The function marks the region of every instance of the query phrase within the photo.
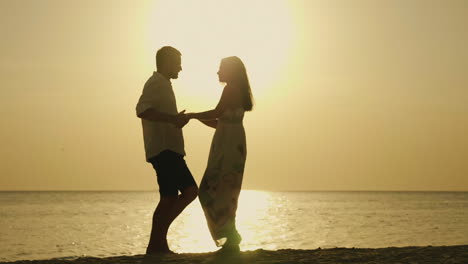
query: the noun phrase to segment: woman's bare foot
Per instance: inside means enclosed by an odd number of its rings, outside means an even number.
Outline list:
[[[216,254],[235,254],[240,252],[240,248],[239,245],[223,245],[222,248],[217,251],[216,250]]]
[[[238,253],[240,252],[240,248],[239,245],[241,241],[241,239],[240,235],[237,234],[236,236],[227,239],[227,240],[223,245],[221,249],[217,251],[217,254],[223,254],[228,253],[226,254]]]

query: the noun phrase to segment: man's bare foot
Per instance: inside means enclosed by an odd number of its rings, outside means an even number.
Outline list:
[[[168,245],[167,240],[163,240],[159,245],[155,246],[149,246],[146,251],[146,254],[149,255],[153,255],[172,254],[177,254],[169,249]]]

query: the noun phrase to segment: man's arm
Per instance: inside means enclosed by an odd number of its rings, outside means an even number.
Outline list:
[[[150,108],[137,115],[140,118],[151,121],[156,122],[165,122],[170,123],[175,125],[176,127],[181,128],[187,124],[188,120],[188,118],[184,115],[185,110],[181,111],[179,114],[175,115],[160,112],[152,108]]]
[[[174,123],[176,119],[176,115],[167,114],[167,113],[160,112],[152,108],[150,108],[137,115],[139,118],[144,119],[151,121],[158,122],[163,122]]]

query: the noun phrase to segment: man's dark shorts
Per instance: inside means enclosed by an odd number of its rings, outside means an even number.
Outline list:
[[[151,158],[148,160],[153,166],[156,171],[157,176],[157,180],[159,187],[159,191],[161,196],[177,196],[179,190],[181,191],[186,188],[192,186],[197,186],[197,185],[190,171],[187,166],[183,155],[169,150],[164,150],[156,156]]]

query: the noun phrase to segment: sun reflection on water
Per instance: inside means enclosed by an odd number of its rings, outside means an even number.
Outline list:
[[[195,201],[180,215],[172,225],[169,231],[168,240],[171,249],[177,252],[188,252],[192,253],[212,251],[218,250],[211,238],[202,209],[198,201]],[[270,193],[259,191],[243,190],[240,195],[236,221],[237,228],[243,239],[241,246],[242,250],[251,250],[256,249],[256,245],[258,245],[258,241],[268,240],[263,229],[262,225],[269,216],[274,210]],[[282,204],[275,204],[276,207]]]

